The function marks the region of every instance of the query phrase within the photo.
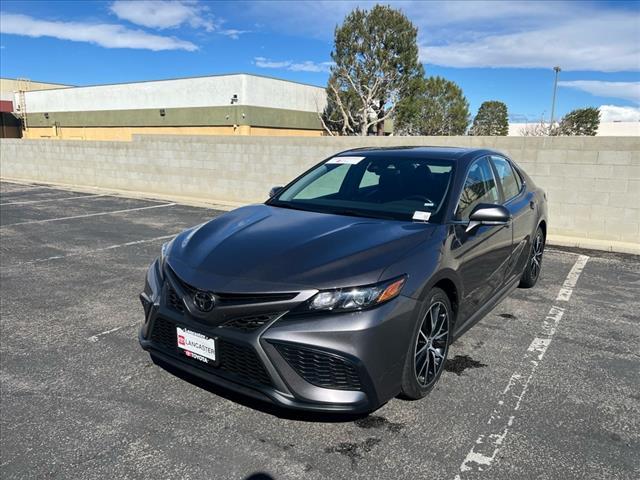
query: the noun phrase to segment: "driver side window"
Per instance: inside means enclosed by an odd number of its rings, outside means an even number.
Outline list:
[[[456,211],[456,218],[460,220],[468,220],[471,213],[477,204],[484,203],[496,204],[499,203],[499,195],[497,185],[489,160],[485,157],[475,162],[469,170],[460,198]]]

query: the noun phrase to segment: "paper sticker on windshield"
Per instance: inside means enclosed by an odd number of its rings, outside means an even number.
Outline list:
[[[429,212],[419,211],[415,211],[413,215],[413,220],[425,221],[425,222],[429,220],[431,213]]]
[[[333,157],[325,163],[330,164],[350,164],[354,165],[357,164],[365,158],[366,157],[358,156],[342,156],[338,157]]]

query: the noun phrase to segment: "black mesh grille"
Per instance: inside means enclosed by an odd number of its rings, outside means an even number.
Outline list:
[[[261,328],[279,316],[280,312],[275,314],[265,314],[241,317],[234,318],[225,322],[219,328],[228,328],[242,331],[243,332],[251,332]]]
[[[229,342],[219,340],[220,360],[219,368],[226,371],[242,377],[248,380],[266,385],[270,385],[271,381],[263,365],[252,348]]]
[[[325,388],[347,390],[361,390],[361,384],[355,366],[348,361],[335,355],[321,352],[317,350],[283,343],[274,343],[275,347],[291,367],[303,378],[308,382],[314,385]]]
[[[153,342],[159,344],[165,348],[173,350],[177,349],[177,336],[175,326],[171,323],[161,318],[157,318],[154,322],[150,337]]]
[[[166,302],[168,307],[180,313],[184,313],[185,309],[184,303],[180,297],[177,293],[172,287],[168,285],[167,288],[167,298]]]
[[[218,354],[218,366],[211,366],[184,357],[185,361],[196,364],[201,367],[230,374],[245,381],[266,385],[271,385],[270,377],[255,351],[252,347],[234,343],[218,338],[217,342]],[[158,316],[154,322],[150,338],[158,346],[173,353],[180,353],[177,344],[176,327],[174,323]]]

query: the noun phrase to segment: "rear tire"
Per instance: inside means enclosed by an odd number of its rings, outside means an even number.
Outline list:
[[[542,266],[542,262],[545,245],[545,238],[543,230],[539,226],[538,228],[532,242],[530,251],[526,266],[520,281],[519,288],[531,288],[536,284],[540,276]]]
[[[443,290],[434,287],[428,295],[415,326],[407,352],[402,378],[401,394],[403,398],[414,400],[421,399],[431,391],[442,373],[447,356],[453,321],[451,304],[448,297]]]

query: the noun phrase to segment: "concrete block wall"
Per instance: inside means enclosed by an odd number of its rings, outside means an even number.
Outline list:
[[[338,151],[365,146],[428,145],[485,147],[501,151],[521,165],[548,194],[550,211],[550,233],[556,242],[579,246],[640,252],[640,137],[331,137],[309,138],[277,137],[220,137],[162,136],[136,136],[132,142],[93,142],[3,139],[0,143],[0,175],[7,178],[128,191],[167,197],[186,197],[205,202],[247,203],[264,201],[271,186],[285,184],[316,163]]]

